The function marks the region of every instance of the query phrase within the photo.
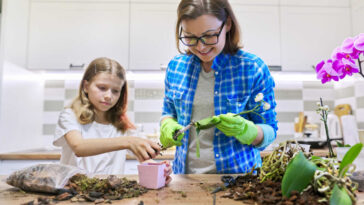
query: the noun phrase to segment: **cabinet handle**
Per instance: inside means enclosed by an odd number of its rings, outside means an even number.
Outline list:
[[[160,64],[160,70],[165,71],[167,69],[167,65],[163,64]]]
[[[78,69],[82,69],[83,68],[85,64],[77,65],[73,65],[72,62],[69,66],[69,67],[72,71],[73,68],[74,70]]]

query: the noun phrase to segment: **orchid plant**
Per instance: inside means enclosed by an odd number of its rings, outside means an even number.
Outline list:
[[[361,65],[364,61],[364,60],[360,60],[360,56],[364,56],[364,32],[354,37],[347,38],[343,41],[342,45],[336,48],[333,52],[330,59],[324,61],[319,62],[316,66],[317,79],[320,79],[323,84],[332,80],[337,81],[344,78],[348,75],[351,76],[355,73],[359,73],[364,79],[364,74]],[[358,66],[356,63],[357,60]]]

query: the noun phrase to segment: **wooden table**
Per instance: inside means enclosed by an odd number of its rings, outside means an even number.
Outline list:
[[[35,149],[32,150],[27,150],[14,152],[6,153],[0,153],[0,160],[59,160],[61,156],[60,150]],[[155,158],[158,160],[173,160],[174,158],[175,150],[167,150],[162,152],[163,155],[159,155]],[[322,157],[327,155],[328,153],[328,149],[313,149],[313,154],[316,156],[320,156]],[[263,157],[269,155],[272,151],[260,151],[261,157]],[[129,160],[136,160],[135,156],[126,155],[126,159]]]
[[[209,193],[219,184],[221,184],[220,179],[221,175],[202,174],[193,174],[191,175],[172,175],[173,180],[168,186],[158,190],[151,190],[139,197],[112,201],[112,204],[139,204],[142,200],[145,205],[156,204],[165,204],[172,205],[179,204],[183,205],[194,204],[204,204],[213,205],[213,195]],[[5,176],[0,176],[0,204],[13,205],[17,205],[34,200],[39,196],[45,196],[47,195],[35,194],[31,194],[19,192],[19,190],[8,185],[4,182]],[[218,192],[216,195],[216,204],[227,204],[231,205],[238,204],[244,204],[240,201],[235,201],[231,199],[221,197],[225,192]],[[357,204],[364,204],[364,193],[358,193],[358,199]],[[79,204],[94,204],[92,203],[72,203],[68,200],[56,204],[70,204],[74,205]],[[137,180],[137,175],[123,175],[130,179]]]

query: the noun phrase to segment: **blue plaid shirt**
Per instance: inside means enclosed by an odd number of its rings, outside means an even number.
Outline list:
[[[250,171],[253,166],[257,167],[261,167],[262,162],[261,160],[260,151],[273,142],[276,136],[277,127],[276,114],[275,109],[276,105],[273,89],[275,85],[274,81],[267,67],[263,61],[255,55],[240,50],[234,55],[221,53],[214,59],[212,67],[215,74],[214,97],[214,103],[215,115],[224,114],[229,112],[234,113],[238,113],[244,110],[251,110],[256,104],[254,98],[259,93],[263,93],[265,101],[271,105],[270,109],[266,111],[261,110],[260,114],[266,119],[266,123],[258,116],[254,114],[246,114],[241,116],[251,121],[263,128],[264,136],[264,140],[259,146],[247,145],[242,144],[233,137],[228,137],[216,128],[213,142],[217,173],[244,173]],[[199,58],[194,55],[178,55],[171,60],[166,71],[165,84],[165,94],[163,106],[162,118],[169,116],[177,119],[179,124],[185,126],[190,122],[195,91],[198,81],[201,66]],[[186,156],[188,147],[189,131],[187,131],[182,141],[182,146],[177,147],[175,157],[173,163],[173,171],[176,175],[185,173]]]

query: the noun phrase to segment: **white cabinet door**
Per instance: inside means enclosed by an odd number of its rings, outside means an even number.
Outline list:
[[[73,2],[51,1],[32,1],[30,8],[30,18],[28,56],[28,69],[68,69],[70,64],[77,65],[87,64],[96,57],[108,57],[116,60],[124,67],[128,66],[129,17],[129,6],[128,2],[96,1],[83,1]]]
[[[131,3],[130,32],[130,70],[160,70],[161,67],[165,67],[171,59],[174,56],[178,53],[176,48],[175,37],[175,28],[177,16],[177,3],[172,1],[170,4],[154,3]]]
[[[242,32],[242,38],[245,51],[253,53],[262,58],[265,63],[269,65],[281,65],[280,33],[279,12],[279,6],[252,6],[237,4],[233,4],[232,7],[236,16]]]
[[[364,25],[363,21],[364,17],[364,1],[362,0],[359,1],[354,1],[352,7],[352,21],[354,36],[360,34],[360,33],[364,33]]]
[[[281,0],[229,0],[230,3],[233,7],[233,5],[239,3],[237,4],[253,5],[279,5],[279,1]]]
[[[350,0],[280,0],[280,4],[284,6],[315,6],[332,7],[349,7],[350,5]]]
[[[328,59],[335,48],[340,45],[345,38],[351,35],[351,29],[350,8],[333,8],[297,7],[281,7],[281,16],[282,68],[283,71],[313,71],[313,65],[316,65],[319,61]]]

